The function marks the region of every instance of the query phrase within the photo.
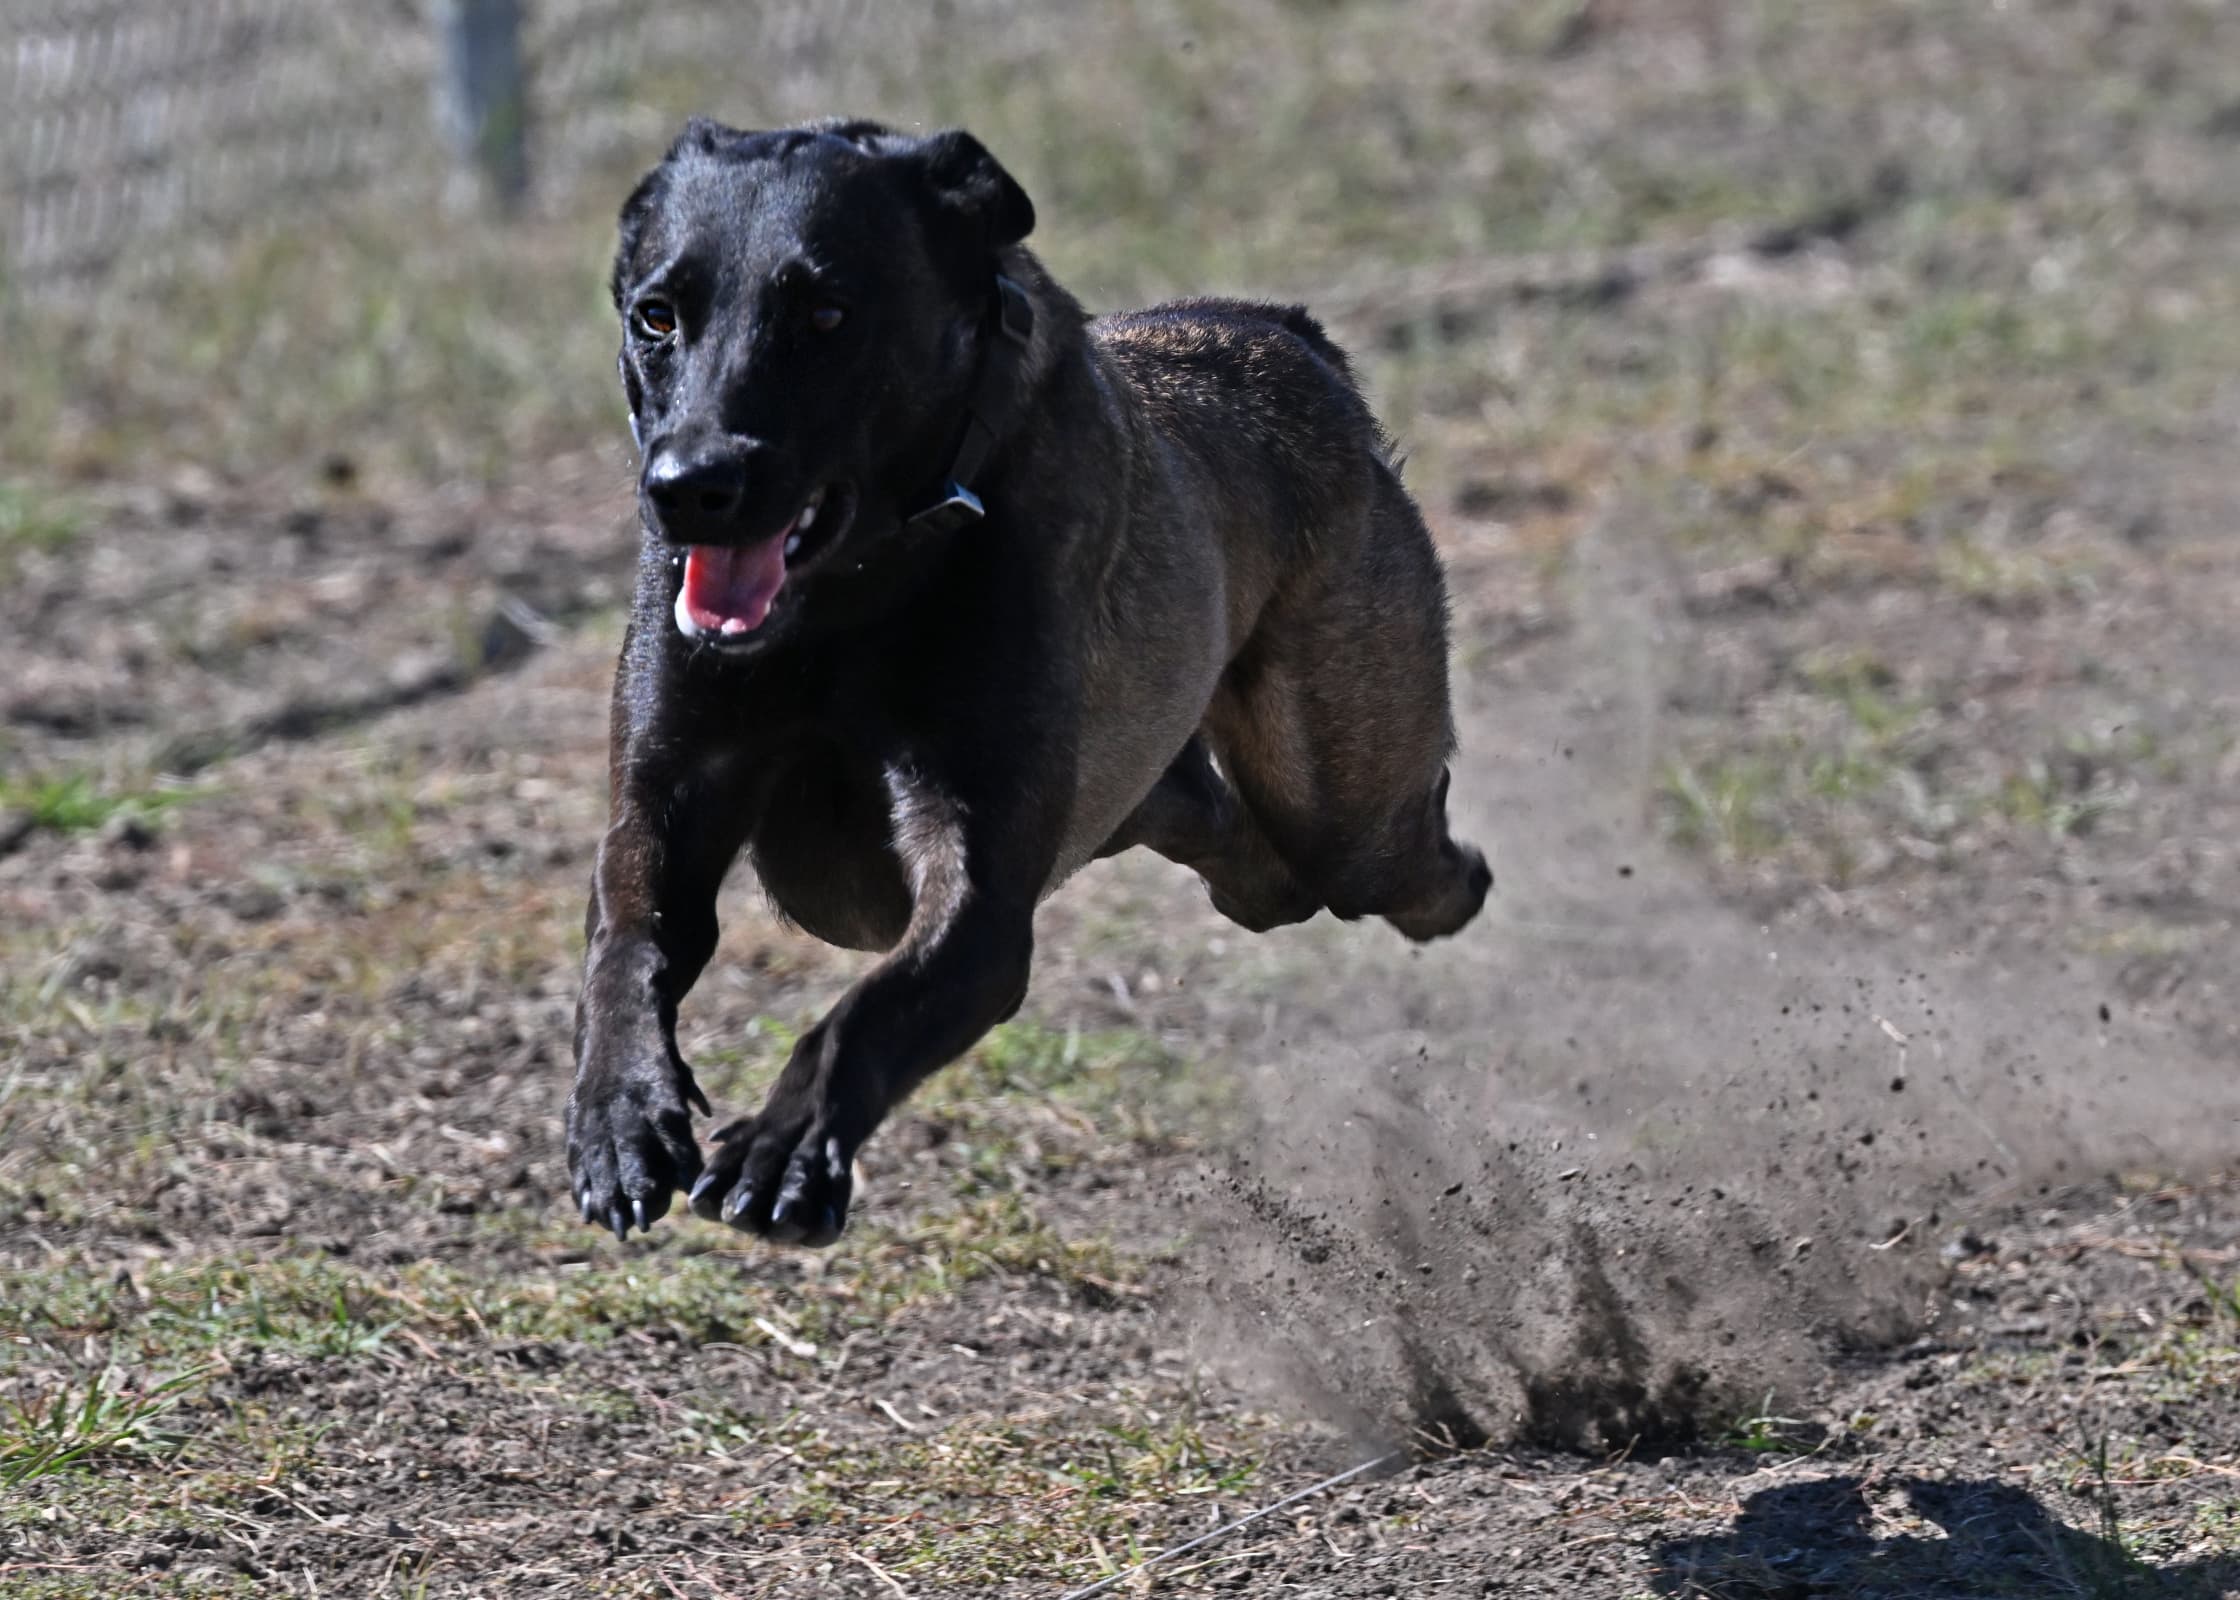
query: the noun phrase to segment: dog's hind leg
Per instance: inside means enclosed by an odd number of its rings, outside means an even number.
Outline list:
[[[1453,738],[1447,684],[1445,596],[1435,549],[1415,507],[1390,471],[1380,466],[1361,538],[1297,577],[1271,604],[1217,691],[1206,725],[1219,758],[1256,826],[1307,892],[1343,919],[1380,915],[1407,937],[1420,941],[1455,933],[1479,911],[1493,881],[1482,855],[1449,832],[1446,805]]]
[[[1322,909],[1322,901],[1302,885],[1214,765],[1202,736],[1194,734],[1141,803],[1098,852],[1100,859],[1139,845],[1198,872],[1217,911],[1255,933],[1306,920]]]
[[[1378,901],[1355,914],[1379,914],[1407,938],[1420,942],[1454,934],[1477,914],[1492,888],[1493,874],[1479,850],[1452,837],[1445,809],[1451,774],[1443,765],[1432,791],[1414,803],[1412,813],[1396,819],[1395,838],[1400,847],[1380,889]]]

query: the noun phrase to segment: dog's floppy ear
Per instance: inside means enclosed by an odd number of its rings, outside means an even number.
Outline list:
[[[1023,189],[975,137],[962,130],[947,130],[919,140],[909,155],[922,171],[927,190],[940,212],[970,231],[975,243],[988,251],[1020,241],[1032,231],[1036,219],[1033,204]]]

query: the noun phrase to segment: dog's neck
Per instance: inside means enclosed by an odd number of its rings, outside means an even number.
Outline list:
[[[913,532],[950,532],[981,520],[986,512],[974,486],[993,449],[1014,429],[1024,409],[1028,391],[1027,372],[1038,317],[1028,290],[998,270],[992,276],[991,303],[983,325],[972,387],[966,399],[963,424],[940,485],[929,502],[906,519],[905,528]]]
[[[1056,284],[1036,257],[1021,245],[999,250],[988,274],[989,300],[964,415],[942,476],[904,523],[916,531],[953,531],[976,523],[989,514],[977,491],[983,478],[992,475],[992,460],[1016,438],[1069,341],[1078,342],[1087,315],[1069,293]]]
[[[992,271],[1022,287],[1033,309],[1033,330],[1020,376],[1021,392],[1031,395],[1057,362],[1060,352],[1077,339],[1088,318],[1080,303],[1052,277],[1038,257],[1020,243],[997,251]]]

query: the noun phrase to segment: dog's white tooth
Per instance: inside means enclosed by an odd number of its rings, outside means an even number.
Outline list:
[[[784,555],[790,557],[797,553],[802,543],[801,537],[797,534],[787,540],[784,550]]]
[[[813,499],[803,508],[796,520],[796,530],[806,531],[813,525],[818,507],[817,499]]]

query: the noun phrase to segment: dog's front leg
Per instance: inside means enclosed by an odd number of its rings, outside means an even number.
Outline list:
[[[783,1242],[822,1246],[837,1240],[847,1220],[855,1153],[893,1108],[923,1080],[1017,1010],[1027,988],[1033,943],[1032,914],[1055,851],[1034,825],[970,809],[914,775],[891,770],[896,842],[914,894],[911,920],[899,944],[800,1039],[759,1114],[723,1129],[690,1201],[695,1213]]]
[[[702,1169],[687,1103],[710,1110],[674,1040],[678,1005],[704,968],[717,944],[716,893],[746,834],[751,806],[719,763],[685,764],[676,732],[631,725],[630,711],[653,698],[633,692],[618,684],[610,822],[599,848],[586,922],[587,950],[575,1032],[576,1072],[565,1121],[572,1195],[586,1220],[612,1227],[621,1238],[633,1220],[642,1230],[667,1212],[672,1191],[689,1185]]]

